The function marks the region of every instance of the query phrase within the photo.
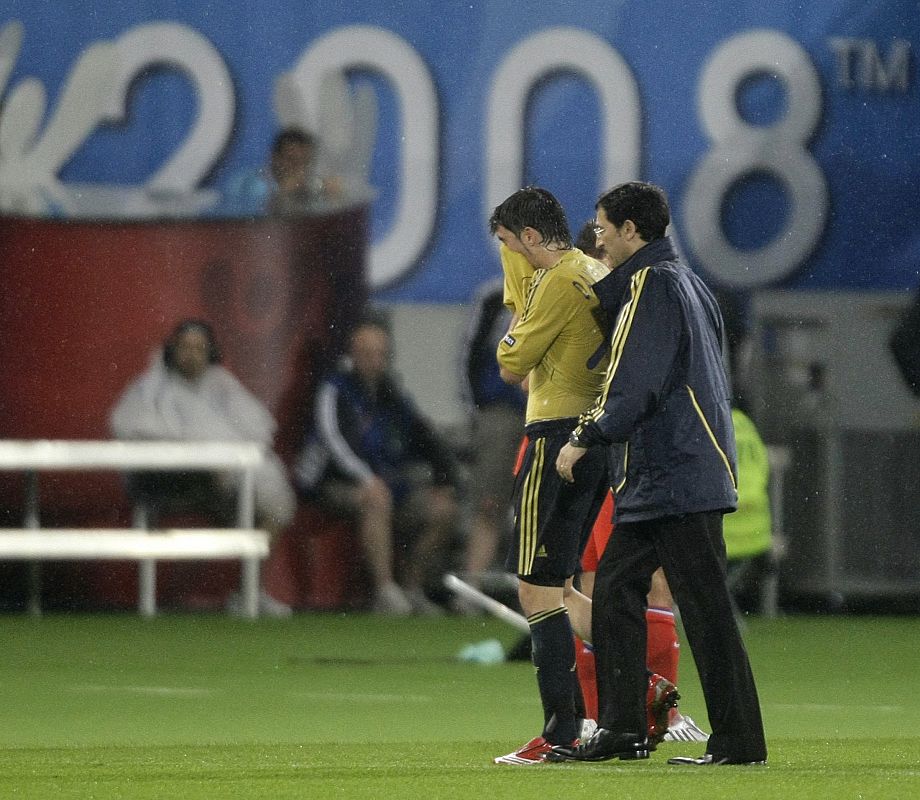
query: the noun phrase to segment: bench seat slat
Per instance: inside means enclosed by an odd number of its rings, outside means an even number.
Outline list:
[[[269,549],[267,533],[263,530],[234,528],[230,529],[166,529],[162,531],[148,532],[131,529],[0,529],[0,560],[129,560],[140,559],[173,560],[261,558],[267,557]]]

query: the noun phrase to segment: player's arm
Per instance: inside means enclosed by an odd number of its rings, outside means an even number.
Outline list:
[[[503,379],[510,383],[520,384],[539,363],[577,309],[578,304],[585,302],[584,296],[571,283],[567,284],[552,271],[536,271],[526,306],[518,322],[499,343],[497,357]]]

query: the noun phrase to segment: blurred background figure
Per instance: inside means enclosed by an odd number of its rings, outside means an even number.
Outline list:
[[[180,322],[154,356],[148,369],[129,384],[116,403],[110,415],[110,432],[118,439],[186,441],[253,441],[265,447],[266,459],[256,475],[256,525],[267,530],[273,543],[293,518],[297,499],[280,458],[271,450],[277,424],[268,410],[232,373],[220,364],[221,357],[213,331],[207,322],[191,319]],[[129,492],[156,517],[172,513],[201,513],[228,526],[233,526],[235,483],[239,476],[193,472],[142,473],[129,477]],[[291,609],[262,591],[259,600],[259,612],[268,616],[290,616]],[[228,610],[241,613],[242,607],[238,594],[228,599]]]
[[[438,586],[457,519],[458,470],[453,454],[398,386],[391,372],[392,340],[388,325],[381,316],[367,316],[352,332],[347,357],[319,386],[316,397],[314,426],[294,469],[298,487],[307,499],[315,498],[332,514],[354,518],[373,585],[373,611],[386,614],[437,614],[442,610],[426,596],[426,586]]]
[[[773,523],[770,501],[770,464],[768,450],[755,424],[738,403],[732,407],[732,420],[735,433],[737,456],[737,481],[738,503],[736,512],[724,516],[723,529],[727,560],[728,585],[739,605],[745,610],[757,610],[757,604],[751,600],[751,595],[761,589],[760,582],[778,568],[778,554],[773,551]]]
[[[324,177],[318,174],[316,167],[318,147],[318,141],[314,135],[298,128],[286,128],[277,135],[272,146],[270,161],[270,171],[272,182],[269,188],[267,211],[274,214],[288,214],[301,212],[338,197],[341,191],[340,181],[334,177]]]
[[[265,213],[277,215],[294,215],[321,208],[338,201],[342,193],[341,180],[336,176],[322,176],[318,168],[319,140],[313,133],[298,127],[286,127],[277,133],[272,143],[268,164],[259,170],[245,172],[228,183],[225,200],[231,213],[243,215],[256,215]]]
[[[471,422],[470,447],[473,460],[470,466],[469,495],[470,525],[462,566],[467,580],[477,586],[485,573],[496,566],[496,555],[511,529],[511,497],[515,457],[521,441],[521,430],[526,402],[525,392],[518,385],[510,385],[501,380],[496,355],[498,344],[510,327],[512,312],[503,302],[503,279],[497,278],[480,285],[475,296],[472,318],[464,339],[462,387]],[[458,598],[457,610],[464,611],[468,608]]]
[[[587,255],[600,261],[605,262],[605,256],[603,243],[598,240],[595,230],[596,226],[596,222],[592,219],[585,222],[577,234],[574,245]]]

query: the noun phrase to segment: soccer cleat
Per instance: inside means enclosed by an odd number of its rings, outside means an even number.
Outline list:
[[[543,764],[547,754],[551,752],[552,746],[544,737],[538,736],[533,739],[514,752],[493,759],[494,763],[511,765],[528,766]]]
[[[669,727],[669,713],[672,708],[676,708],[680,696],[675,685],[660,675],[654,673],[649,676],[646,702],[648,737],[648,744],[650,749],[654,749],[664,739]]]
[[[664,741],[701,742],[708,742],[709,735],[695,723],[691,717],[682,715],[675,707],[669,715],[669,721],[668,730],[664,737]]]

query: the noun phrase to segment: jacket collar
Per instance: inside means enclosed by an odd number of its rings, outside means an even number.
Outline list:
[[[671,238],[667,236],[646,244],[607,276],[592,286],[602,308],[608,313],[608,320],[611,325],[620,308],[626,290],[633,275],[641,269],[659,263],[679,260]],[[586,366],[590,369],[594,369],[610,349],[610,330],[608,330],[602,343],[588,360]]]
[[[608,311],[614,312],[618,310],[621,304],[622,298],[634,274],[643,268],[663,262],[679,260],[671,238],[666,236],[645,245],[603,279],[595,284],[593,288],[598,297],[603,308]]]

